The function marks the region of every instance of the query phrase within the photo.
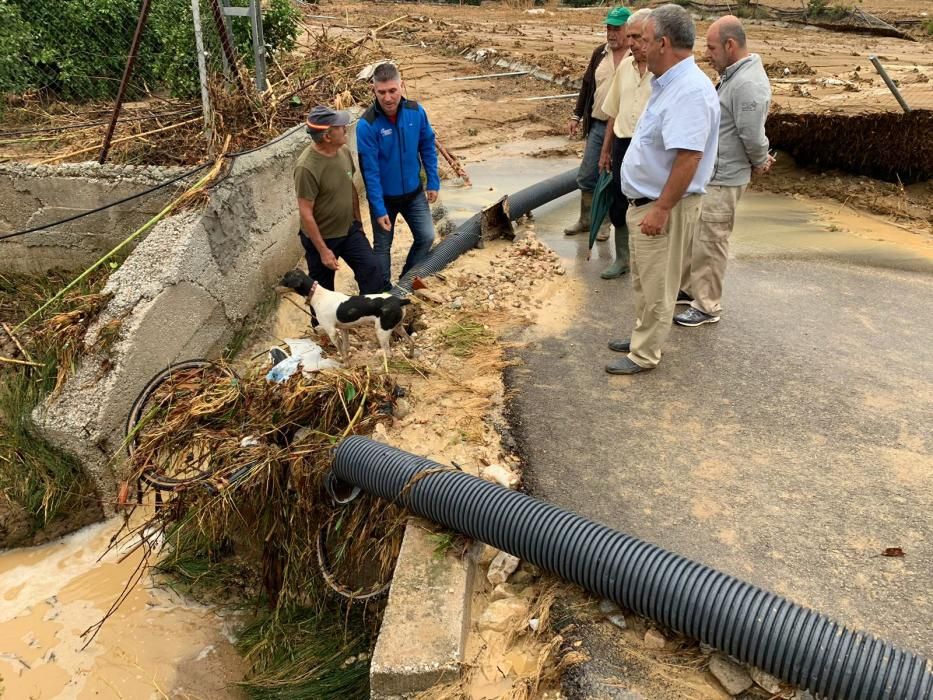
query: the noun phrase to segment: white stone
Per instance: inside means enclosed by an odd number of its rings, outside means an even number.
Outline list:
[[[504,632],[520,621],[527,612],[527,602],[521,598],[511,597],[492,602],[487,607],[482,614],[478,622],[478,627],[480,631]]]
[[[522,589],[509,583],[503,583],[495,586],[491,594],[491,600],[495,601],[519,595]]]
[[[710,657],[709,669],[712,674],[729,694],[735,696],[745,691],[754,684],[745,667],[718,653]]]
[[[494,586],[501,584],[506,582],[511,574],[518,568],[520,561],[518,558],[505,552],[500,551],[490,564],[487,574],[487,580]]]
[[[484,468],[481,472],[481,477],[486,480],[496,483],[508,488],[513,489],[519,484],[519,476],[509,469],[499,464],[493,464]]]
[[[661,633],[654,629],[650,629],[645,633],[644,640],[644,644],[646,648],[654,650],[660,650],[664,649],[666,642],[666,638]]]
[[[781,687],[779,679],[768,673],[751,665],[748,669],[749,674],[754,682],[762,688],[773,695],[781,692]]]

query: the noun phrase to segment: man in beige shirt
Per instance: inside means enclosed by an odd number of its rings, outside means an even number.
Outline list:
[[[625,26],[626,38],[630,46],[631,55],[622,60],[615,73],[601,110],[608,115],[608,120],[600,155],[599,166],[600,171],[611,171],[613,176],[611,205],[609,211],[610,220],[614,226],[616,259],[601,275],[605,279],[613,279],[629,271],[628,233],[625,222],[628,201],[621,193],[620,167],[638,120],[651,94],[651,73],[647,67],[647,53],[642,37],[644,25],[651,12],[646,8],[637,11],[630,16]]]

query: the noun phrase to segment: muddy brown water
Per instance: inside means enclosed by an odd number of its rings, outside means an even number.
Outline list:
[[[93,525],[44,546],[0,552],[0,698],[19,699],[149,698],[186,690],[200,697],[236,697],[225,690],[226,684],[237,679],[239,661],[229,639],[225,622],[209,608],[184,600],[164,588],[154,587],[148,575],[133,591],[85,650],[81,634],[102,617],[116,599],[139,562],[139,552],[119,563],[119,552],[99,559],[120,522],[116,519]]]

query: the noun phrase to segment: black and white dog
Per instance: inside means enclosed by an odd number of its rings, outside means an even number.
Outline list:
[[[410,350],[413,349],[413,340],[404,327],[405,307],[410,304],[410,300],[397,298],[387,293],[351,296],[325,289],[303,272],[296,269],[286,273],[280,284],[305,296],[319,323],[341,355],[343,362],[347,364],[349,353],[348,328],[372,322],[382,351],[386,370],[391,337],[394,332],[407,340]]]

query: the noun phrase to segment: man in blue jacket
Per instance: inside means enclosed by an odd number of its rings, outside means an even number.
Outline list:
[[[423,107],[402,95],[403,84],[397,67],[389,62],[376,66],[373,76],[374,103],[359,120],[356,133],[360,167],[365,184],[373,230],[374,250],[382,268],[383,280],[386,289],[390,289],[391,251],[396,217],[401,214],[411,230],[414,240],[402,271],[402,275],[426,257],[431,248],[435,234],[429,203],[436,201],[440,184],[438,174],[434,132]],[[422,166],[426,175],[426,188],[422,185],[421,174]]]

